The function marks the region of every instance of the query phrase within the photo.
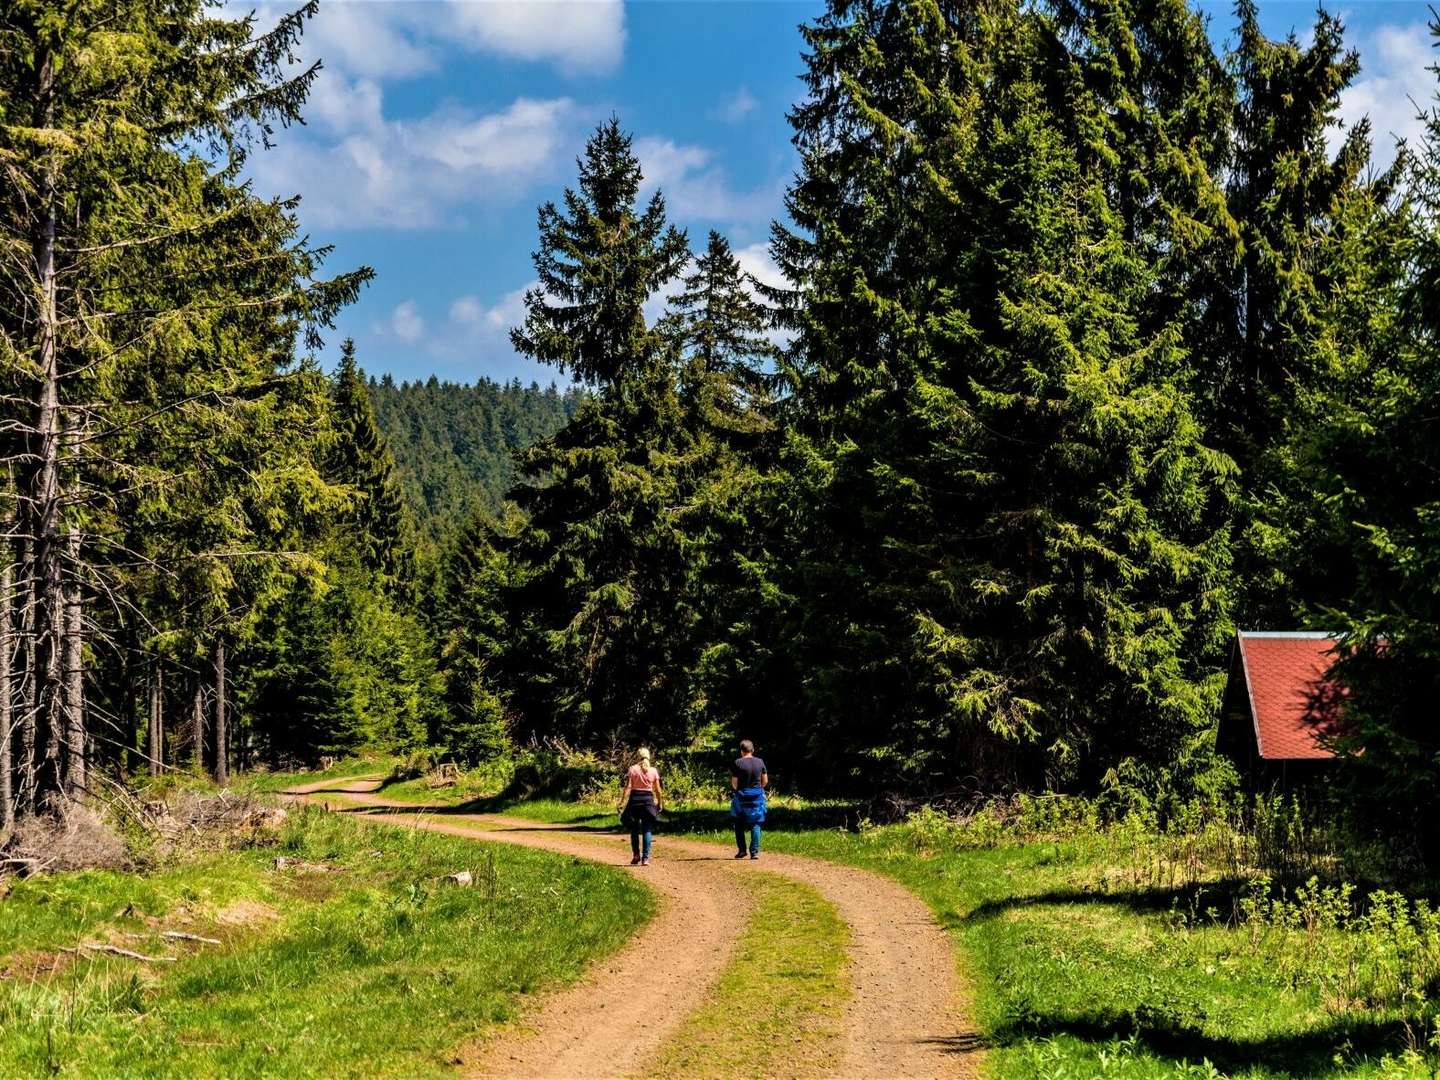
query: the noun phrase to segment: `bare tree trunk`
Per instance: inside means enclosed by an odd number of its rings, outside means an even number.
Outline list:
[[[64,697],[67,751],[65,790],[73,798],[82,798],[87,790],[87,766],[83,653],[83,614],[79,575],[81,540],[78,530],[72,528],[67,537],[67,551],[70,567],[69,581],[65,590],[64,615]]]
[[[226,657],[223,637],[217,636],[214,649],[215,693],[214,721],[215,779],[218,784],[225,785],[228,781],[227,713],[225,661]]]
[[[131,654],[132,645],[128,632],[121,640],[119,691],[114,703],[118,734],[115,758],[118,776],[122,783],[128,780],[136,735],[134,720],[134,699],[131,682],[134,671]]]
[[[21,748],[23,759],[21,769],[21,796],[27,806],[33,810],[38,806],[38,788],[39,738],[35,690],[36,682],[35,607],[31,591],[27,586],[25,603],[21,612],[21,632],[23,644],[24,668],[21,681],[22,691],[19,697],[22,714]],[[34,566],[31,557],[33,546],[27,539],[24,545],[25,556],[20,566]]]
[[[10,559],[12,548],[7,538],[2,549],[5,563],[0,570],[0,845],[7,841],[13,829],[15,814],[13,782],[13,719],[11,653],[13,639],[11,622],[13,575],[13,565]],[[0,524],[8,534],[14,522],[8,520]]]
[[[149,774],[153,777],[161,776],[163,761],[163,674],[157,660],[154,666],[150,684],[150,716],[147,746],[147,755],[149,762]]]
[[[47,169],[40,194],[41,223],[32,243],[39,289],[37,312],[38,405],[35,426],[35,469],[29,485],[34,561],[26,577],[35,591],[37,652],[33,703],[39,722],[44,725],[44,763],[36,783],[42,791],[61,789],[60,741],[64,723],[62,663],[62,642],[64,631],[64,603],[59,530],[61,505],[60,466],[63,437],[59,399],[59,322],[55,252],[57,227],[54,173]],[[47,130],[53,125],[54,57],[43,51],[35,60],[35,124]]]
[[[193,679],[192,718],[192,730],[194,766],[197,772],[203,773],[205,765],[204,750],[204,716],[203,681],[198,670]]]

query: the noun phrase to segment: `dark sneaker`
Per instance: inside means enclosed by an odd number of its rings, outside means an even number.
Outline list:
[[[738,860],[747,858],[747,853],[744,851],[740,851],[733,857]]]
[[[641,860],[639,856],[634,856],[631,861],[629,865],[636,866],[641,864]]]

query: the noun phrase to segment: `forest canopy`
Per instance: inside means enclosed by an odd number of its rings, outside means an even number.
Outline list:
[[[373,748],[488,760],[530,740],[704,748],[752,737],[795,785],[842,794],[858,788],[1214,792],[1236,781],[1214,744],[1220,693],[1236,627],[1333,629],[1350,722],[1337,747],[1350,802],[1381,827],[1414,835],[1439,816],[1440,743],[1428,707],[1440,682],[1439,433],[1440,112],[1425,108],[1425,136],[1380,168],[1368,123],[1342,126],[1340,97],[1360,72],[1339,17],[1321,11],[1307,34],[1271,39],[1242,0],[1226,46],[1186,0],[836,0],[803,30],[803,98],[789,113],[799,163],[770,247],[787,285],[764,285],[745,274],[725,235],[689,236],[672,222],[618,117],[599,125],[581,149],[573,184],[537,210],[536,279],[512,343],[570,388],[373,380],[350,345],[329,375],[314,360],[336,314],[372,276],[365,267],[333,273],[297,225],[297,201],[260,199],[242,179],[275,128],[300,121],[314,72],[288,63],[313,5],[266,25],[188,0],[21,0],[0,13],[0,319],[8,552],[0,594],[0,826],[132,769],[228,771]]]

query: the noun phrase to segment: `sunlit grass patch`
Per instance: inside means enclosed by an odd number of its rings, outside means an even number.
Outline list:
[[[737,943],[735,952],[706,1004],[683,1025],[658,1059],[646,1069],[653,1075],[680,1078],[731,1077],[758,1073],[779,1078],[830,1075],[838,1064],[841,1041],[841,1012],[850,995],[848,972],[849,929],[833,907],[809,886],[773,874],[756,873],[745,877],[757,900],[748,928]]]
[[[520,1009],[523,995],[577,977],[591,960],[622,945],[653,909],[643,885],[612,869],[527,849],[490,846],[428,832],[372,827],[307,808],[297,808],[273,848],[204,856],[145,875],[86,873],[24,882],[0,906],[0,969],[25,967],[32,978],[0,978],[0,1075],[158,1076],[227,1075],[303,1076],[439,1074],[460,1043]],[[117,942],[144,955],[174,955],[175,962],[144,963],[104,954],[60,953],[83,940]],[[220,940],[220,946],[160,936],[168,928]],[[473,887],[446,884],[446,874],[470,869]],[[62,956],[65,962],[47,971],[44,956]]]

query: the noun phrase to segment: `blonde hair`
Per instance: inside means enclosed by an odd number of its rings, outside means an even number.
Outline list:
[[[638,762],[646,765],[650,764],[651,755],[649,749],[645,747],[640,747],[637,752],[637,756]]]

